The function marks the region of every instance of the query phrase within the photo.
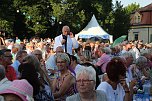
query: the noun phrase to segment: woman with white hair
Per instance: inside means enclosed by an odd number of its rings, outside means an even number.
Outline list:
[[[76,73],[76,77],[77,87],[79,93],[76,94],[67,98],[66,101],[107,101],[107,97],[106,97],[105,93],[104,93],[101,91],[95,90],[96,80],[96,73],[93,67],[91,66],[88,67],[82,66],[81,67]]]
[[[133,78],[137,79],[138,80],[144,80],[145,78],[149,78],[149,70],[151,69],[149,69],[147,64],[148,62],[147,58],[143,56],[139,56],[136,60],[135,65],[132,65],[132,69],[130,70],[132,70]]]
[[[57,78],[53,80],[52,88],[54,97],[56,101],[65,101],[65,99],[69,96],[73,95],[73,94],[77,93],[76,86],[76,82],[75,78],[69,70],[68,68],[70,63],[70,59],[68,55],[65,53],[59,53],[55,55],[57,56],[55,58],[56,64],[58,68],[59,74],[59,76]]]

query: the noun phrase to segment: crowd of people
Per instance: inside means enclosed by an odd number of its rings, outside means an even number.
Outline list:
[[[0,45],[0,101],[133,101],[133,95],[137,93],[139,89],[142,90],[142,86],[146,80],[151,80],[152,75],[150,73],[152,66],[152,44],[144,44],[141,40],[135,41],[125,41],[113,47],[108,43],[90,41],[82,42],[82,40],[76,40],[73,34],[70,30],[69,26],[63,26],[62,30],[62,34],[58,36],[53,40],[49,38],[45,39],[37,38],[33,38],[30,40],[25,40],[21,41],[17,36],[15,41],[6,40],[1,38],[1,42],[4,45]]]

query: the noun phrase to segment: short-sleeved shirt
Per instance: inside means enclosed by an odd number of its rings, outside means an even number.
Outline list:
[[[102,72],[105,73],[106,71],[106,67],[108,63],[111,59],[112,58],[108,55],[104,53],[99,59],[96,64],[96,65],[101,67]]]
[[[55,58],[55,54],[53,55],[51,55],[46,62],[46,69],[58,70],[56,69],[58,69],[56,65]]]
[[[122,84],[117,84],[117,88],[118,89],[114,90],[111,85],[107,82],[101,82],[99,86],[98,85],[97,90],[101,90],[101,91],[105,92],[106,95],[108,99],[108,101],[123,101],[125,94],[125,92],[122,86],[120,85]]]
[[[8,79],[8,80],[12,81],[16,79],[17,79],[16,74],[16,72],[13,67],[9,65],[8,67],[7,65],[6,72],[6,76]]]

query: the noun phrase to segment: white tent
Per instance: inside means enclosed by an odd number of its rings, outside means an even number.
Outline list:
[[[82,31],[75,35],[76,39],[78,39],[78,37],[81,38],[86,38],[86,39],[97,36],[97,37],[101,37],[103,39],[109,39],[111,44],[113,42],[112,37],[113,39],[112,35],[110,35],[102,29],[102,28],[98,23],[94,15],[93,15],[89,23],[88,24]]]

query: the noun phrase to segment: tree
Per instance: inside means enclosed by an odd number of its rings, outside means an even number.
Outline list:
[[[14,10],[15,10],[12,4],[12,0],[0,0],[0,13],[1,11],[0,16],[0,28],[4,30],[9,33],[12,33],[13,29],[12,31],[13,27],[13,22],[15,18],[14,17]]]
[[[123,7],[120,2],[115,3],[117,4],[113,8],[112,0],[1,0],[0,3],[3,6],[0,6],[0,12],[1,10],[0,19],[0,27],[4,29],[9,32],[13,32],[18,36],[25,37],[23,36],[28,36],[30,37],[36,33],[41,33],[41,36],[46,37],[47,35],[45,34],[49,34],[53,39],[57,34],[56,33],[60,31],[63,25],[69,25],[73,33],[77,33],[80,31],[87,25],[91,18],[94,13],[99,23],[103,28],[105,30],[109,33],[114,35],[114,38],[121,36],[123,34],[127,34],[127,31],[129,27],[129,21],[130,23],[129,15],[134,9],[138,8],[138,5],[131,4],[133,5],[128,6],[128,8],[123,8]],[[4,13],[3,10],[8,10]],[[58,22],[62,22],[62,24],[60,23]]]
[[[51,3],[53,11],[53,16],[56,18],[57,24],[55,25],[60,26],[59,23],[60,22],[62,22],[62,25],[69,25],[71,29],[74,33],[79,31],[82,25],[85,21],[83,21],[87,18],[86,17],[84,13],[86,12],[84,10],[80,8],[80,6],[78,0],[53,0]],[[60,30],[62,29],[57,29]]]
[[[25,26],[21,26],[26,30],[26,35],[24,36],[33,34],[33,32],[35,33],[39,33],[44,34],[49,28],[50,30],[51,23],[50,25],[51,17],[50,19],[52,10],[50,3],[50,1],[48,0],[28,0],[24,1],[18,0],[14,0],[14,6],[18,11],[19,9],[20,14],[20,18],[21,16],[25,19],[22,20]],[[19,31],[18,32],[23,34],[23,32]]]
[[[113,15],[114,20],[113,23],[113,32],[112,30],[113,34],[112,32],[113,36],[114,40],[115,39],[123,35],[127,35],[128,34],[128,30],[130,26],[130,16],[124,8],[123,10],[123,5],[121,5],[121,2],[116,1],[115,10],[114,8]]]
[[[124,8],[128,14],[130,14],[134,11],[138,9],[139,9],[140,5],[135,3],[133,3],[129,5]]]

